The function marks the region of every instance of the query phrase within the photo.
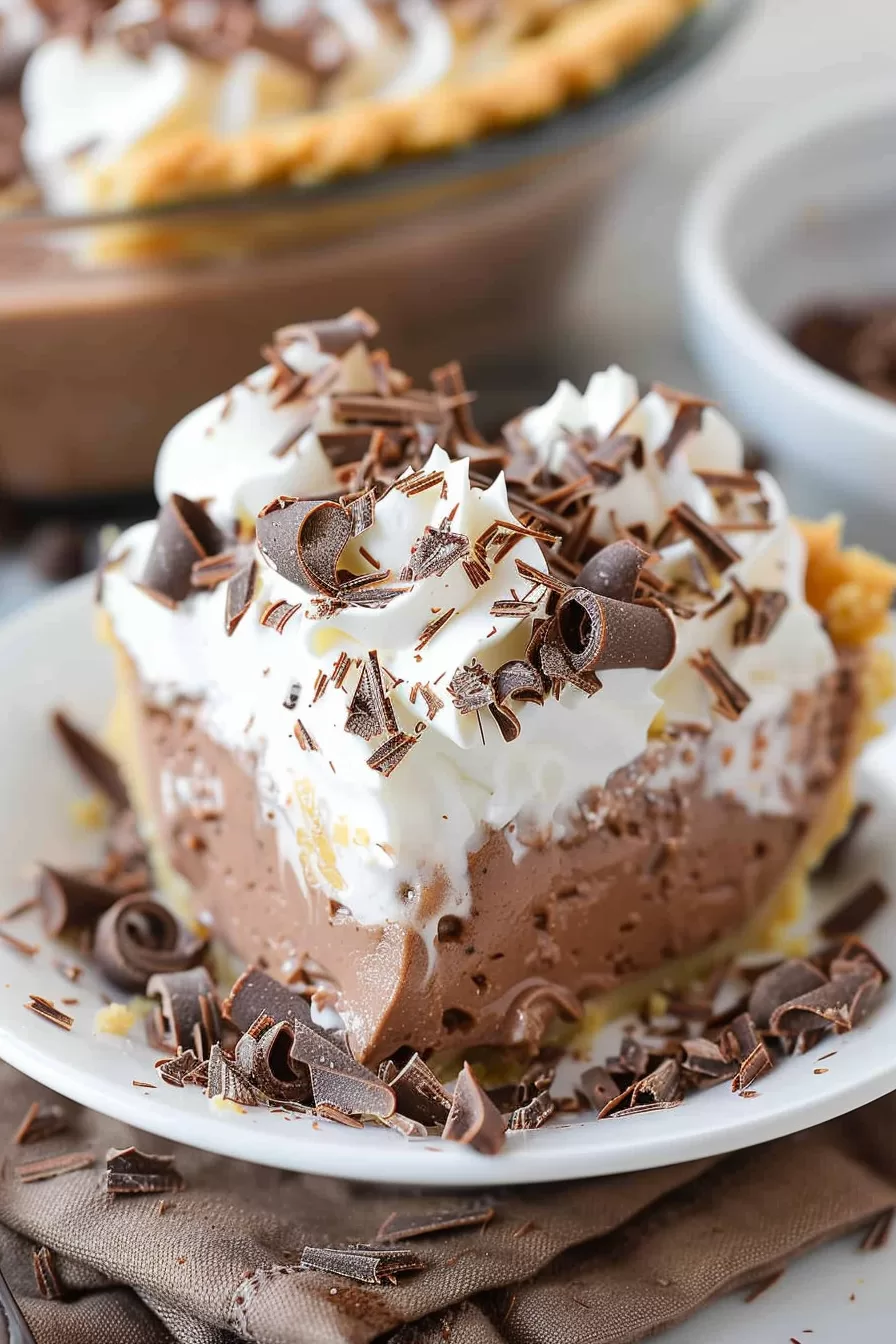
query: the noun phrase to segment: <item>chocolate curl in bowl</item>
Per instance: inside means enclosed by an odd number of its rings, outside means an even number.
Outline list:
[[[492,678],[494,700],[489,709],[499,728],[505,741],[510,742],[516,739],[520,732],[519,719],[507,702],[512,701],[543,704],[545,696],[544,681],[533,663],[523,660],[512,660],[499,667]]]
[[[552,635],[559,643],[571,667],[578,673],[627,668],[664,669],[675,653],[676,637],[674,624],[666,611],[650,602],[625,602],[597,595],[584,587],[569,589],[560,599],[555,610]]]
[[[216,554],[221,550],[224,543],[223,535],[200,504],[178,494],[172,494],[159,511],[155,536],[141,580],[141,586],[172,603],[180,602],[188,596],[191,590],[193,566],[195,562]]]
[[[334,596],[340,586],[337,570],[338,561],[354,530],[350,513],[337,501],[316,499],[301,500],[283,496],[269,503],[259,514],[256,524],[258,545],[267,562],[281,575],[310,593]]]
[[[188,931],[164,905],[142,896],[131,896],[119,900],[104,913],[97,924],[94,945],[94,957],[107,977],[122,988],[143,993],[150,977],[158,973],[186,970],[196,966],[204,957],[206,943]]]

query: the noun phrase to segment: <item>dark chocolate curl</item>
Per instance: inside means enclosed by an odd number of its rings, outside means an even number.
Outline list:
[[[118,813],[129,809],[128,794],[117,763],[94,738],[83,731],[62,711],[57,710],[52,713],[52,727],[74,766],[92,788],[98,789]]]
[[[158,973],[185,970],[198,965],[205,953],[205,942],[185,929],[167,907],[151,899],[139,895],[126,897],[118,901],[105,912],[97,924],[94,949],[95,958],[108,978],[124,989],[143,992],[150,977]]]
[[[622,668],[642,668],[660,670],[666,667],[674,655],[676,640],[674,623],[666,611],[653,604],[624,602],[598,595],[585,588],[572,588],[561,597],[556,607],[554,627],[566,658],[575,672],[598,671]]]
[[[159,511],[155,536],[142,577],[142,585],[177,603],[187,597],[191,588],[193,563],[221,551],[224,541],[222,534],[201,505],[178,494],[172,494]]]
[[[600,596],[607,597],[623,602],[631,602],[634,598],[638,578],[650,553],[629,539],[622,539],[606,546],[598,552],[584,565],[575,581],[576,586],[587,589]]]
[[[493,1155],[500,1151],[505,1142],[506,1122],[480,1085],[469,1065],[465,1062],[455,1085],[450,1111],[442,1133],[444,1139],[468,1145],[483,1154]]]
[[[294,1041],[294,1033],[290,1022],[275,1023],[264,1013],[237,1042],[235,1050],[235,1061],[238,1068],[254,1087],[269,1100],[302,1104],[311,1100],[310,1082],[307,1068],[300,1065],[295,1068],[291,1065],[290,1056]]]
[[[275,1023],[298,1018],[307,1023],[311,1021],[310,1007],[306,998],[269,975],[260,967],[254,966],[249,968],[240,975],[222,1006],[223,1015],[242,1032],[247,1032],[261,1014],[268,1014]]]
[[[41,864],[37,888],[44,930],[48,936],[55,937],[72,928],[92,927],[104,912],[118,900],[119,893],[107,887],[88,881],[74,873],[69,873]]]
[[[201,1060],[207,1059],[211,1045],[217,1042],[220,1036],[220,1018],[214,985],[205,966],[197,966],[190,970],[152,975],[146,986],[146,996],[159,999],[156,1022],[160,1044],[173,1050],[192,1049]]]
[[[258,517],[256,526],[258,543],[263,556],[279,574],[311,593],[334,596],[340,587],[337,571],[339,557],[353,534],[352,516],[339,502],[318,499],[302,500],[280,497],[268,505]]]
[[[507,702],[514,701],[542,704],[544,700],[544,685],[541,675],[531,662],[523,660],[512,660],[499,667],[492,679],[494,702],[489,705],[489,709],[499,728],[505,741],[514,741],[520,734],[520,724],[517,715]]]
[[[281,346],[298,341],[308,341],[323,353],[340,357],[359,342],[368,342],[376,336],[379,330],[378,322],[363,309],[356,307],[337,318],[317,320],[281,328],[275,334],[276,343]]]

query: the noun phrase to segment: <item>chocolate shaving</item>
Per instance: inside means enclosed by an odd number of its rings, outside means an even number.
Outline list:
[[[397,1112],[383,1121],[386,1127],[394,1129],[408,1139],[428,1138],[428,1127]]]
[[[385,777],[389,777],[402,761],[418,740],[416,737],[399,732],[390,738],[378,748],[374,752],[367,760],[367,765]]]
[[[415,652],[421,652],[435,636],[448,622],[455,615],[455,608],[451,607],[445,610],[438,615],[424,627],[419,636],[415,648]]]
[[[251,605],[254,596],[256,572],[256,563],[254,558],[240,568],[229,580],[225,596],[225,626],[228,636],[232,635]]]
[[[185,929],[167,907],[150,898],[138,895],[121,898],[102,915],[96,927],[94,956],[104,973],[118,986],[143,993],[148,979],[155,974],[188,970],[197,965],[205,954],[206,943]]]
[[[773,1068],[774,1062],[764,1041],[760,1039],[757,1044],[743,1060],[737,1073],[732,1080],[731,1086],[732,1090],[744,1094],[755,1081]]]
[[[349,703],[345,727],[347,732],[360,736],[367,741],[384,732],[398,733],[398,726],[393,709],[384,689],[378,656],[375,650],[371,650],[364,661],[359,681]]]
[[[788,597],[784,591],[754,588],[746,590],[737,585],[739,595],[747,603],[747,611],[744,617],[735,624],[733,635],[734,646],[740,647],[764,643],[771,635],[788,606]]]
[[[748,1002],[748,1012],[759,1029],[768,1029],[771,1016],[777,1008],[817,988],[826,983],[826,977],[815,965],[803,959],[791,959],[780,964],[763,973],[753,985]]]
[[[40,947],[36,944],[29,943],[4,930],[0,929],[0,942],[22,955],[30,958],[36,955]]]
[[[340,503],[330,500],[302,500],[281,496],[267,505],[258,516],[256,523],[257,542],[264,558],[279,574],[308,592],[336,596],[340,587],[337,572],[338,561],[352,534],[351,514]]]
[[[752,1018],[747,1012],[741,1012],[723,1027],[720,1033],[718,1043],[721,1051],[726,1060],[741,1063],[752,1053],[760,1042],[760,1038]]]
[[[793,1037],[803,1032],[831,1026],[838,1031],[849,1031],[859,1024],[867,1014],[876,998],[882,982],[880,975],[872,966],[858,964],[858,969],[837,978],[776,1008],[770,1018],[769,1029],[772,1034]]]
[[[159,511],[153,543],[141,579],[142,586],[163,598],[178,603],[190,594],[194,562],[219,553],[224,543],[223,535],[201,505],[179,494],[172,494]]]
[[[379,333],[379,323],[359,306],[334,319],[325,319],[287,326],[275,331],[274,340],[277,345],[284,345],[299,341],[306,341],[325,354],[340,358],[357,343],[371,341]]]
[[[175,1166],[175,1157],[171,1155],[146,1154],[133,1146],[121,1150],[109,1149],[106,1155],[106,1167],[104,1177],[104,1187],[109,1195],[167,1194],[183,1189],[185,1182]]]
[[[356,537],[362,534],[373,526],[375,520],[376,498],[375,490],[368,490],[351,501],[349,509],[352,525],[352,536]]]
[[[313,1098],[316,1106],[331,1106],[348,1115],[357,1116],[375,1116],[384,1119],[392,1115],[396,1108],[396,1100],[392,1089],[371,1074],[367,1077],[360,1076],[353,1070],[349,1072],[311,1064],[309,1069]]]
[[[352,1246],[343,1248],[327,1247],[320,1248],[305,1246],[299,1262],[300,1268],[341,1276],[357,1282],[380,1286],[384,1284],[395,1284],[398,1275],[422,1270],[427,1266],[417,1255],[408,1251],[388,1251],[378,1247]]]
[[[319,402],[313,398],[309,396],[309,385],[307,381],[302,388],[303,394],[307,399],[295,407],[295,418],[286,434],[271,450],[271,456],[278,459],[284,458],[291,449],[295,447],[304,434],[312,427],[319,410]]]
[[[30,1001],[24,1006],[40,1017],[66,1031],[70,1031],[74,1024],[74,1019],[56,1007],[52,1001],[38,995],[30,994]]]
[[[108,887],[99,885],[76,874],[41,865],[38,878],[37,897],[40,903],[43,928],[48,937],[56,937],[73,928],[91,928],[105,911],[117,901],[118,893]]]
[[[613,1077],[606,1067],[600,1066],[594,1066],[584,1071],[579,1081],[578,1090],[591,1108],[599,1112],[611,1101],[620,1095],[620,1089]]]
[[[470,404],[475,394],[468,393],[461,366],[456,360],[432,370],[430,376],[435,389],[449,405],[451,423],[455,434],[465,445],[496,451],[482,436],[477,427],[470,410]],[[456,445],[450,445],[456,449]]]
[[[494,701],[494,690],[491,676],[477,660],[473,659],[468,664],[456,670],[447,688],[460,714],[467,714],[488,706]]]
[[[13,1137],[13,1144],[24,1145],[41,1142],[66,1130],[67,1122],[62,1108],[56,1104],[42,1104],[35,1102],[30,1106]]]
[[[54,711],[51,720],[53,728],[72,762],[90,786],[102,793],[116,811],[126,810],[129,806],[128,794],[116,762],[94,739],[77,727],[64,711]]]
[[[659,670],[667,666],[675,651],[676,637],[674,624],[667,613],[654,604],[622,602],[599,596],[585,588],[570,588],[559,600],[545,641],[546,647],[558,647],[574,672],[579,674],[619,668],[647,668]]]
[[[723,573],[734,563],[741,559],[740,554],[721,532],[701,518],[691,506],[685,502],[681,502],[669,509],[669,517],[693,543],[717,573]]]
[[[293,733],[299,745],[303,751],[319,751],[320,749],[316,741],[311,734],[303,724],[301,720],[296,719],[293,729]]]
[[[450,531],[446,520],[437,528],[427,526],[422,536],[412,547],[410,559],[402,577],[415,581],[422,580],[435,576],[442,577],[452,565],[465,558],[470,553],[470,542],[468,536]]]
[[[147,982],[145,992],[149,998],[158,998],[159,1003],[155,1016],[155,1024],[160,1044],[174,1051],[192,1048],[200,1059],[206,1059],[213,1044],[221,1038],[220,1015],[214,985],[205,966],[197,966],[192,969],[154,974]]]
[[[443,1139],[468,1145],[481,1153],[491,1155],[498,1153],[505,1144],[505,1121],[478,1082],[469,1065],[465,1061],[456,1082],[449,1112],[442,1134]]]
[[[635,1110],[652,1109],[665,1109],[678,1105],[683,1098],[680,1067],[674,1059],[666,1059],[657,1069],[634,1082],[617,1096],[610,1099],[599,1113],[600,1119],[617,1114],[628,1114]]]
[[[409,697],[411,705],[415,704],[418,693],[425,703],[427,719],[433,721],[439,711],[444,707],[444,703],[429,684],[417,682],[412,688]]]
[[[555,1104],[548,1091],[544,1091],[539,1093],[528,1102],[514,1110],[510,1116],[508,1127],[510,1131],[533,1130],[539,1128],[548,1122],[555,1110]]]
[[[336,419],[348,422],[362,422],[382,426],[409,426],[421,421],[435,425],[442,419],[438,396],[432,392],[418,389],[403,396],[380,397],[368,394],[347,393],[334,396],[331,401],[332,414]]]
[[[182,1050],[172,1058],[167,1058],[156,1061],[155,1066],[157,1072],[163,1081],[168,1084],[179,1088],[183,1087],[190,1074],[194,1072],[200,1061],[192,1049],[188,1048]]]
[[[851,935],[836,949],[826,968],[831,979],[836,979],[862,967],[875,971],[880,975],[882,983],[888,983],[891,977],[888,969],[869,947],[855,935]],[[817,960],[824,959],[822,954]]]
[[[364,1129],[363,1121],[349,1115],[334,1105],[322,1102],[315,1109],[315,1113],[320,1117],[353,1129]]]
[[[252,1107],[258,1105],[258,1097],[254,1088],[226,1054],[218,1043],[212,1045],[209,1055],[206,1092],[209,1099],[222,1098],[241,1106]]]
[[[191,573],[191,584],[193,588],[212,590],[223,582],[231,580],[240,570],[240,560],[236,551],[228,551],[193,562]]]
[[[675,453],[685,440],[701,429],[703,408],[708,404],[701,399],[693,399],[685,394],[675,394],[674,398],[679,404],[671,430],[665,441],[657,451],[657,458],[663,467],[668,467]],[[668,399],[673,399],[669,394],[673,391],[656,384],[654,390],[658,391]]]
[[[487,1225],[494,1218],[495,1210],[491,1205],[476,1204],[454,1210],[436,1210],[429,1213],[418,1214],[393,1212],[386,1219],[378,1231],[375,1239],[377,1243],[389,1244],[422,1236],[438,1235],[470,1227]]]
[[[751,697],[725,669],[711,649],[701,649],[689,662],[713,694],[714,700],[712,708],[721,716],[732,721],[738,719],[749,704]]]
[[[737,1072],[737,1064],[733,1061],[726,1059],[717,1043],[704,1038],[692,1038],[682,1042],[682,1069],[691,1080],[704,1085],[707,1081],[716,1082],[732,1078]]]
[[[408,1118],[427,1126],[444,1126],[451,1108],[451,1098],[435,1075],[416,1052],[393,1077],[384,1079],[394,1093],[397,1109]]]
[[[890,902],[890,893],[878,880],[870,880],[862,885],[848,900],[829,915],[819,927],[823,936],[832,938],[845,936],[860,930]]]
[[[575,587],[586,589],[598,595],[629,603],[633,601],[639,578],[650,553],[631,540],[623,539],[605,546],[587,561],[575,579]]]
[[[39,1295],[46,1300],[60,1300],[65,1296],[56,1272],[55,1258],[52,1251],[45,1246],[32,1250],[32,1260],[36,1285]]]
[[[15,1168],[17,1177],[20,1183],[29,1184],[44,1180],[55,1178],[94,1166],[95,1157],[92,1153],[83,1151],[37,1159],[20,1165]]]
[[[271,1101],[303,1104],[311,1100],[308,1071],[303,1065],[298,1071],[292,1067],[290,1057],[294,1041],[294,1030],[288,1021],[274,1023],[268,1014],[261,1014],[237,1042],[234,1053],[236,1067],[258,1092]]]
[[[306,998],[275,979],[258,966],[251,966],[241,974],[222,1005],[222,1014],[241,1032],[247,1032],[261,1014],[266,1014],[276,1023],[298,1019],[305,1024],[311,1024],[311,1013],[309,1004]]]

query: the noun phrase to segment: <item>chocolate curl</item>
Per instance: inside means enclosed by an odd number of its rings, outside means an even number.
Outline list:
[[[448,1117],[442,1133],[443,1139],[468,1145],[481,1153],[491,1155],[498,1153],[504,1145],[506,1125],[503,1117],[484,1091],[470,1068],[469,1064],[465,1062],[456,1082]]]
[[[261,1014],[266,1014],[276,1023],[298,1019],[310,1024],[311,1020],[310,1006],[306,998],[269,975],[261,967],[252,966],[242,973],[233,986],[222,1006],[224,1017],[242,1032],[246,1032]]]
[[[557,984],[544,983],[533,985],[522,991],[508,1008],[505,1021],[506,1039],[513,1044],[525,1045],[532,1053],[537,1049],[551,1021],[558,1015],[567,1021],[581,1020],[583,1009],[580,1000],[569,990]]]
[[[94,955],[104,973],[116,984],[125,989],[143,992],[150,977],[159,972],[184,970],[196,966],[205,953],[205,943],[188,932],[164,905],[142,896],[129,896],[118,901],[101,916],[96,929]]]
[[[586,589],[598,595],[629,603],[633,601],[639,577],[650,552],[628,539],[622,539],[606,546],[589,559],[579,573],[574,586]]]
[[[850,1031],[864,1019],[878,995],[882,981],[878,970],[866,963],[858,963],[855,971],[843,975],[776,1008],[770,1017],[769,1030],[773,1035],[796,1036],[803,1032],[831,1026],[838,1032]]]
[[[220,1016],[214,985],[205,966],[198,966],[189,970],[153,975],[146,986],[147,997],[159,999],[155,1022],[159,1043],[173,1051],[193,1049],[200,1060],[207,1060],[211,1045],[219,1040],[221,1032]]]
[[[127,790],[116,762],[95,739],[84,732],[62,711],[53,711],[51,721],[53,729],[74,766],[90,786],[100,791],[118,813],[130,808]]]
[[[191,589],[193,563],[217,553],[223,548],[224,537],[201,505],[179,494],[172,494],[159,511],[155,536],[141,580],[142,586],[176,603],[187,597]]]
[[[37,895],[40,905],[44,930],[48,937],[57,937],[72,928],[92,927],[104,912],[117,902],[120,894],[107,887],[90,882],[75,874],[58,870],[47,865],[41,865],[37,888]]]
[[[443,1126],[450,1110],[451,1099],[436,1076],[416,1052],[407,1062],[401,1070],[380,1080],[392,1088],[399,1111],[409,1119],[425,1126],[434,1125]]]
[[[748,1002],[748,1012],[758,1028],[767,1030],[772,1015],[777,1008],[826,984],[826,977],[818,967],[803,959],[792,959],[781,963],[762,974],[753,985]]]
[[[341,586],[337,574],[338,560],[352,535],[353,527],[351,515],[340,503],[328,500],[302,500],[280,497],[266,506],[257,519],[257,539],[262,555],[277,572],[310,593],[335,596]]]
[[[560,599],[556,608],[553,626],[554,640],[558,639],[563,653],[574,671],[578,673],[624,668],[642,668],[660,670],[666,667],[674,655],[676,640],[674,623],[666,611],[653,604],[624,602],[597,595],[586,588],[571,588]]]
[[[379,323],[361,307],[356,307],[337,318],[319,320],[280,328],[275,334],[275,341],[279,346],[302,340],[307,341],[325,354],[340,357],[358,343],[371,341],[379,333]]]
[[[239,1070],[261,1094],[270,1100],[290,1103],[303,1104],[311,1100],[309,1072],[303,1065],[294,1070],[289,1059],[294,1041],[294,1032],[289,1022],[276,1023],[266,1014],[261,1014],[237,1043],[235,1050],[235,1062]]]
[[[540,673],[532,663],[524,660],[511,660],[499,667],[492,679],[494,701],[488,707],[500,730],[505,741],[510,742],[516,739],[520,732],[519,719],[507,702],[512,701],[542,704],[544,700],[544,684]]]

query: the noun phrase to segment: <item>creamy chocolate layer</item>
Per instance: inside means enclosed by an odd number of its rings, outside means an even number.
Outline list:
[[[744,925],[779,888],[848,758],[860,707],[861,654],[851,653],[813,695],[797,695],[777,730],[790,736],[792,754],[802,762],[805,786],[788,815],[756,815],[729,796],[704,796],[701,762],[712,748],[712,738],[694,732],[656,743],[583,803],[577,832],[561,843],[538,843],[538,838],[493,833],[469,861],[472,910],[463,922],[448,914],[441,920],[432,959],[413,924],[439,912],[444,896],[437,874],[421,894],[409,897],[408,924],[361,925],[320,891],[303,891],[290,865],[281,863],[272,815],[261,817],[252,760],[239,760],[196,727],[193,705],[163,711],[141,700],[136,680],[139,769],[149,787],[157,837],[170,864],[192,885],[196,911],[210,915],[217,933],[245,960],[259,960],[285,980],[321,973],[334,983],[357,1057],[373,1062],[406,1045],[422,1051],[487,1044],[536,1046],[554,1013],[578,1015],[582,998],[606,991],[676,958],[699,952]],[[166,779],[199,774],[217,782],[212,790],[221,807],[176,803]]]

